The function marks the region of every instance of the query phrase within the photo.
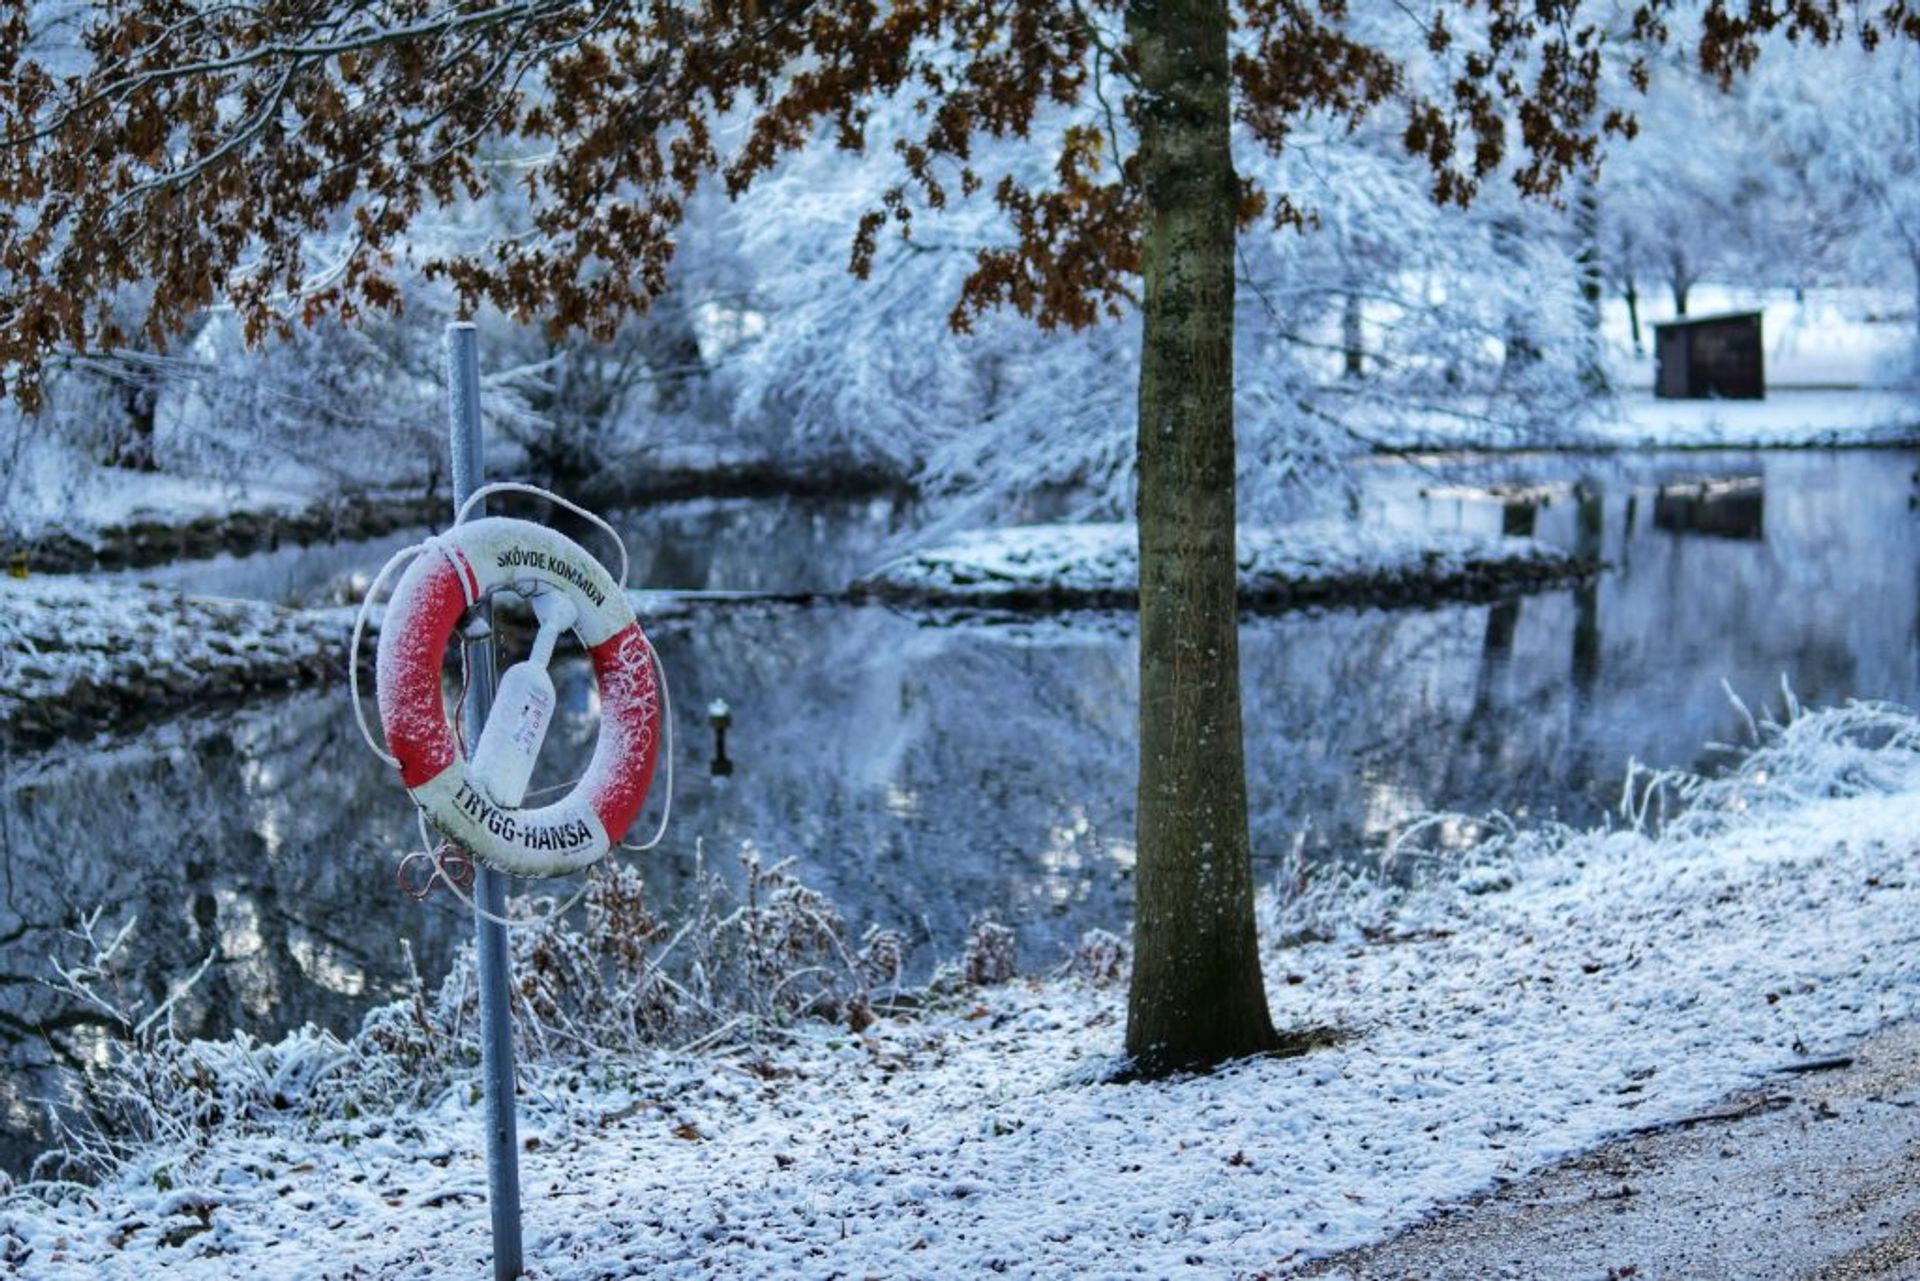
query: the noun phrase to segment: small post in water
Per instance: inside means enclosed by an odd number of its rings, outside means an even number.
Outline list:
[[[505,925],[506,874],[475,859],[476,938],[494,1272],[495,1281],[511,1281],[523,1272],[512,1034],[509,1000],[509,951]],[[452,323],[447,328],[452,486],[456,519],[467,498],[485,483],[480,406],[480,381],[476,330],[471,323]],[[495,681],[495,651],[491,631],[464,641],[468,677],[464,722],[469,757],[490,713]],[[484,601],[477,606],[484,620],[488,608]]]

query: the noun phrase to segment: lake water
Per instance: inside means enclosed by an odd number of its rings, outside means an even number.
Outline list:
[[[1613,568],[1591,584],[1494,604],[1419,610],[1341,610],[1248,619],[1243,629],[1248,764],[1255,851],[1264,880],[1296,845],[1323,859],[1368,860],[1414,816],[1438,808],[1595,822],[1613,805],[1626,761],[1706,768],[1743,727],[1722,682],[1756,708],[1778,706],[1782,678],[1809,704],[1864,697],[1917,702],[1920,558],[1911,452],[1855,452],[1379,461],[1363,469],[1356,508],[1370,522],[1523,532],[1601,555]],[[765,860],[786,858],[859,929],[873,923],[902,930],[918,973],[959,953],[971,917],[990,911],[1019,930],[1024,968],[1053,966],[1088,928],[1124,929],[1130,907],[1136,650],[1131,618],[1104,614],[1003,625],[943,625],[875,606],[699,603],[653,628],[674,696],[675,823],[661,850],[639,857],[658,909],[671,915],[700,859],[724,871],[750,841]],[[6,897],[0,911],[1,1163],[18,1171],[41,1140],[40,1100],[64,1091],[60,1067],[98,1056],[108,1033],[97,1014],[43,985],[51,956],[83,959],[66,929],[95,906],[115,926],[134,916],[120,993],[154,1002],[211,952],[216,962],[178,1010],[184,1031],[268,1035],[309,1020],[345,1032],[401,982],[406,944],[431,980],[471,930],[465,913],[444,894],[418,905],[394,888],[394,864],[418,839],[410,805],[355,732],[343,688],[167,721],[111,744],[8,760],[0,811]],[[687,503],[624,518],[639,586],[705,590],[828,590],[870,566],[912,526],[912,512],[884,500]],[[365,580],[400,539],[177,566],[134,576],[203,591],[317,603]],[[556,668],[563,706],[542,776],[562,780],[592,746],[593,681],[577,657]],[[707,703],[728,702],[730,776],[715,776]]]

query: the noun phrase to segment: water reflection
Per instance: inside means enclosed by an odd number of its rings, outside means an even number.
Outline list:
[[[1654,502],[1654,526],[1659,529],[1679,533],[1696,533],[1736,539],[1755,540],[1764,537],[1764,478],[1759,476],[1742,476],[1662,485],[1656,490]]]
[[[607,515],[626,542],[631,561],[629,581],[636,586],[691,591],[834,591],[886,558],[910,523],[911,507],[900,497],[884,495],[858,498],[708,499],[675,502]],[[170,587],[201,594],[263,600],[286,605],[315,606],[357,601],[386,557],[428,535],[425,528],[396,532],[368,542],[294,546],[238,557],[230,555],[122,571],[109,577]],[[569,527],[563,511],[561,528],[612,563],[614,554],[601,535],[581,521]],[[522,514],[509,495],[498,509]],[[527,514],[544,504],[526,504]]]
[[[739,499],[686,501],[612,515],[633,559],[630,582],[652,588],[697,591],[836,591],[886,558],[911,522],[911,506],[901,497],[881,495],[857,499]]]
[[[1625,759],[1683,767],[1742,730],[1720,681],[1762,705],[1784,675],[1809,703],[1863,696],[1915,702],[1920,583],[1906,453],[1633,459],[1538,458],[1376,469],[1361,491],[1368,521],[1523,532],[1606,559],[1612,572],[1574,589],[1485,605],[1417,611],[1341,611],[1248,619],[1242,639],[1253,838],[1265,877],[1296,842],[1321,859],[1375,852],[1415,814],[1440,807],[1593,820],[1612,802]],[[906,929],[917,968],[957,953],[972,915],[988,909],[1018,927],[1028,967],[1052,964],[1086,928],[1124,926],[1131,898],[1136,656],[1132,620],[1108,614],[1012,626],[938,626],[882,609],[823,605],[705,607],[657,628],[674,698],[675,825],[660,850],[642,857],[657,904],[670,913],[686,893],[698,858],[726,871],[743,841],[796,864],[850,919]],[[77,914],[103,904],[111,921],[138,915],[125,982],[152,1001],[211,950],[218,961],[179,1012],[183,1031],[213,1034],[239,1026],[262,1035],[309,1020],[343,1030],[398,987],[405,938],[432,977],[468,933],[464,913],[443,898],[418,907],[392,886],[393,865],[416,840],[411,811],[389,773],[362,748],[342,691],[323,691],[159,728],[105,751],[73,749],[10,764],[0,808],[7,896],[0,910],[0,1028],[10,1069],[0,1090],[13,1167],[32,1146],[33,1100],[60,1088],[53,1067],[97,1052],[97,1020],[36,982]],[[637,582],[709,589],[824,585],[866,566],[904,516],[885,502],[810,509],[800,504],[708,504],[633,530]],[[1758,537],[1721,537],[1644,518],[1664,487],[1759,476],[1765,517]],[[563,711],[535,786],[563,783],[591,750],[595,700],[590,674],[575,656],[555,672]],[[714,701],[727,703],[726,775],[715,774]]]
[[[414,937],[428,963],[443,966],[463,920],[446,913],[421,913],[395,900],[387,867],[413,834],[405,812],[366,801],[388,785],[334,698],[309,695],[224,715],[215,722],[178,721],[103,752],[68,750],[10,764],[0,805],[0,860],[7,891],[0,912],[0,975],[4,975],[7,1072],[0,1079],[0,1101],[10,1136],[36,1125],[40,1100],[62,1097],[63,1080],[49,1068],[93,1059],[107,1027],[102,1016],[44,986],[56,956],[71,964],[87,957],[69,931],[83,914],[100,908],[105,938],[133,919],[115,999],[152,1008],[210,952],[217,960],[175,1011],[183,1032],[216,1034],[237,1027],[266,1032],[304,1023],[350,1028],[366,1004],[393,994],[403,969],[399,938]],[[18,1145],[0,1153],[17,1166]]]

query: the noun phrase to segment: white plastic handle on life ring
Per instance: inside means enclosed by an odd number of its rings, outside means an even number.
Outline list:
[[[499,871],[530,877],[561,875],[590,866],[620,840],[639,813],[651,783],[661,738],[661,695],[651,650],[625,594],[603,566],[574,541],[540,524],[490,516],[462,523],[430,540],[395,587],[381,628],[376,672],[377,696],[382,728],[407,790],[431,823],[451,840]],[[599,686],[601,721],[597,745],[586,771],[572,791],[554,804],[532,810],[499,806],[471,773],[443,703],[441,671],[447,645],[464,611],[490,591],[517,585],[563,592],[577,608],[573,628],[591,657]]]

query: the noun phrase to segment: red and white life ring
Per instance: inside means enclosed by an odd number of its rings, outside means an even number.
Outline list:
[[[392,594],[380,632],[376,677],[381,725],[405,787],[436,829],[491,867],[522,876],[551,876],[579,870],[599,860],[625,834],[642,807],[654,772],[661,735],[661,695],[651,649],[624,593],[603,566],[572,540],[542,525],[493,516],[462,523],[433,539],[409,567]],[[538,809],[502,808],[471,775],[443,703],[441,671],[447,645],[465,609],[491,591],[516,585],[556,589],[571,598],[577,611],[573,629],[591,656],[599,687],[601,723],[594,755],[577,785],[558,802]]]

